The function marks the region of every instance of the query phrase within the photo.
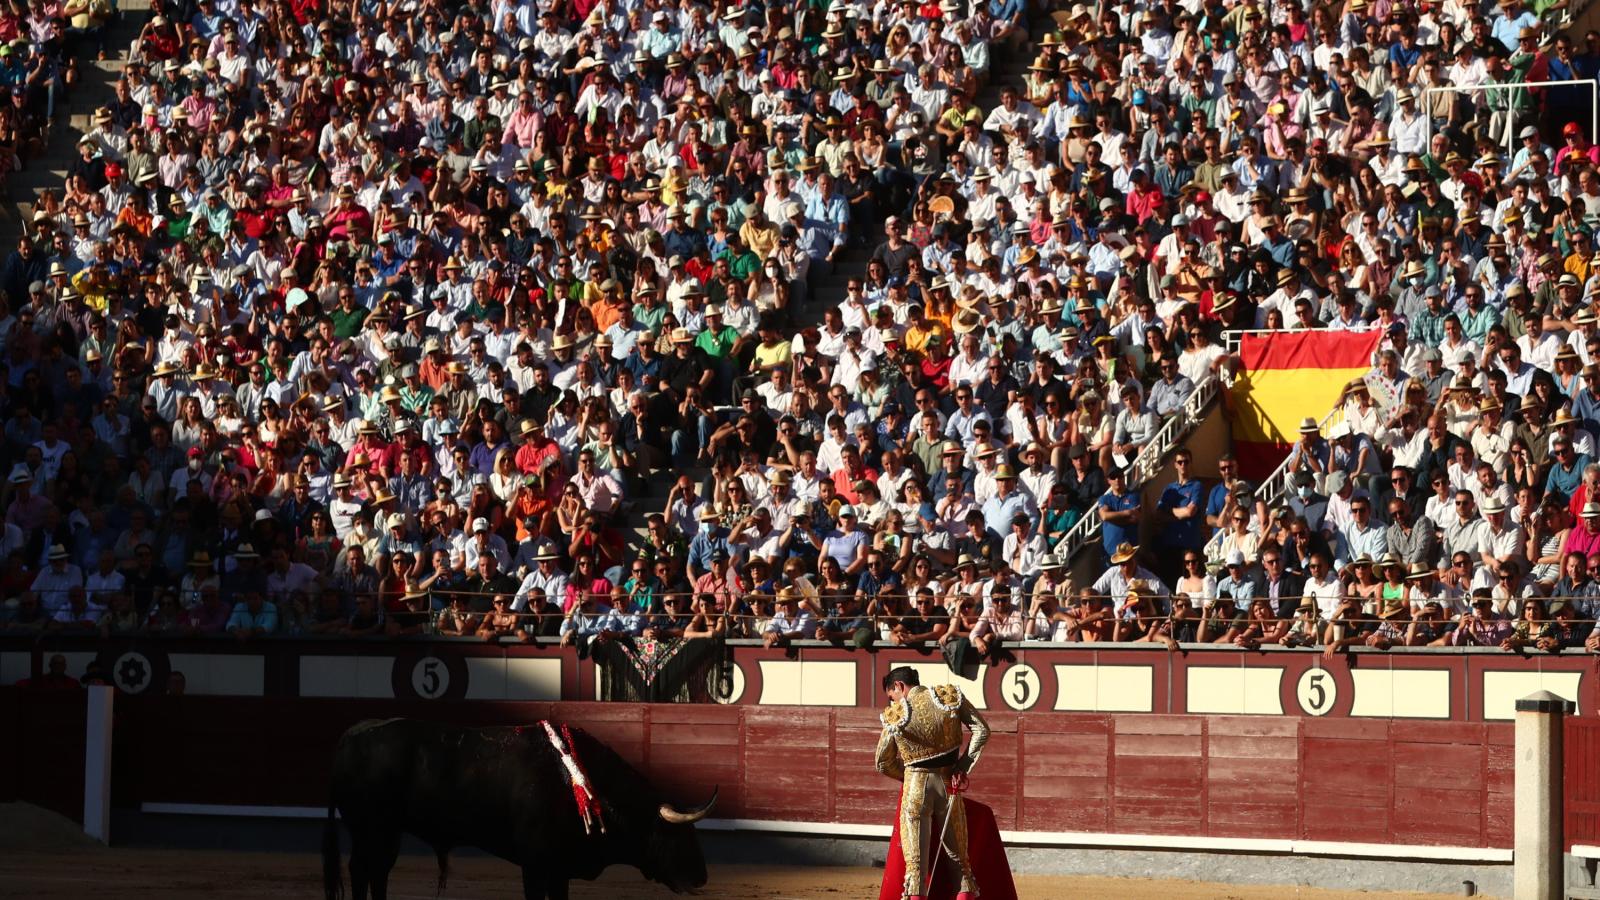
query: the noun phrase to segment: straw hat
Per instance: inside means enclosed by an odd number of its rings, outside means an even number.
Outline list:
[[[1126,542],[1119,544],[1110,558],[1110,562],[1115,565],[1119,565],[1127,561],[1132,559],[1138,554],[1139,546]]]

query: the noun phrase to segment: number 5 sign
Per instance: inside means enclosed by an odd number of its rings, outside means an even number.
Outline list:
[[[1024,711],[1032,708],[1038,701],[1042,692],[1041,680],[1037,672],[1030,665],[1019,663],[1008,668],[1001,677],[1000,686],[1001,697],[1007,706],[1016,711]]]
[[[1334,707],[1338,694],[1338,684],[1331,672],[1318,668],[1311,668],[1303,672],[1296,685],[1296,698],[1301,710],[1307,715],[1317,717],[1327,715]]]
[[[444,661],[434,656],[426,656],[416,662],[413,668],[411,677],[413,689],[420,698],[431,700],[441,698],[450,686],[450,672]]]

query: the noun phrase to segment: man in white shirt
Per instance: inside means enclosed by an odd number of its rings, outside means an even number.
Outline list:
[[[1525,334],[1515,340],[1525,362],[1547,372],[1554,373],[1556,356],[1565,343],[1555,334],[1544,330],[1542,316],[1538,315],[1524,316]],[[1558,287],[1579,287],[1578,277],[1569,272],[1561,275],[1558,283]]]
[[[1491,571],[1508,561],[1521,562],[1523,554],[1523,533],[1519,527],[1507,520],[1505,503],[1497,496],[1491,495],[1481,507],[1487,524],[1480,534],[1479,551],[1483,566]]]
[[[1390,133],[1394,143],[1394,151],[1401,156],[1421,155],[1427,151],[1428,118],[1417,109],[1415,93],[1409,88],[1401,88],[1396,95],[1397,109],[1391,123]]]
[[[1313,553],[1307,564],[1307,576],[1302,589],[1305,596],[1314,600],[1317,606],[1320,618],[1327,619],[1336,611],[1343,593],[1343,584],[1335,575],[1330,561],[1324,553],[1319,551]]]

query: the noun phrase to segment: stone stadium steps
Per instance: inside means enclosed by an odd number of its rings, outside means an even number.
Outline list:
[[[150,0],[120,0],[118,14],[109,25],[106,47],[108,58],[100,61],[86,55],[78,62],[79,82],[63,101],[58,101],[56,114],[49,127],[44,151],[11,176],[6,186],[8,196],[0,204],[0,235],[9,249],[31,219],[38,196],[46,189],[62,189],[67,172],[66,165],[75,157],[77,141],[92,127],[92,116],[95,109],[111,101],[114,96],[113,86],[126,64],[127,51],[148,18]]]

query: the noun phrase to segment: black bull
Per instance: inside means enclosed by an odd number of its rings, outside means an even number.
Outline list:
[[[361,722],[345,732],[337,748],[323,846],[325,892],[330,900],[341,895],[340,844],[335,809],[351,835],[350,877],[354,900],[385,900],[388,876],[397,859],[402,833],[411,833],[432,847],[439,858],[441,890],[446,876],[448,851],[457,846],[475,846],[521,867],[526,900],[567,900],[569,878],[595,879],[610,864],[628,864],[677,893],[703,886],[707,872],[693,824],[709,811],[712,801],[692,812],[680,812],[664,802],[648,780],[613,751],[581,729],[571,728],[571,742],[602,807],[605,831],[587,835],[558,753],[541,726],[471,728],[397,719]]]

